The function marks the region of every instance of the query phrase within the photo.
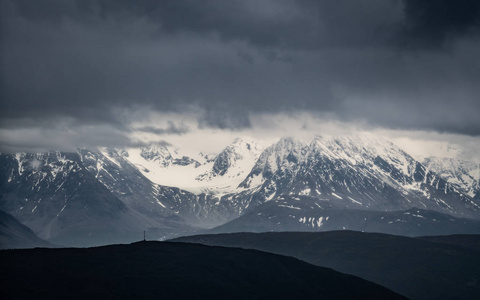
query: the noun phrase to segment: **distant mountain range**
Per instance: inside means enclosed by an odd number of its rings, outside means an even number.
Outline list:
[[[448,163],[446,159],[432,158],[419,162],[391,142],[369,135],[318,137],[307,143],[286,137],[267,147],[251,139],[239,138],[218,154],[199,153],[157,144],[141,148],[111,149],[80,149],[71,153],[60,152],[0,154],[0,209],[10,214],[29,227],[41,238],[60,245],[96,245],[120,242],[130,242],[143,236],[143,230],[151,239],[162,239],[203,231],[215,227],[214,232],[231,231],[312,230],[350,229],[412,235],[459,233],[479,233],[480,208],[478,164],[463,162]]]

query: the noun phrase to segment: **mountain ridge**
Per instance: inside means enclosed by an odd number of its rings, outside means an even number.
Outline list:
[[[460,218],[480,219],[480,200],[471,197],[390,142],[370,135],[332,137],[318,136],[307,143],[291,138],[283,138],[266,148],[250,139],[237,139],[216,156],[183,151],[159,144],[135,149],[103,148],[95,150],[79,149],[74,154],[55,151],[35,154],[28,153],[0,154],[0,208],[13,215],[42,237],[59,243],[70,234],[89,242],[90,237],[106,231],[113,235],[109,241],[128,241],[145,230],[153,237],[160,239],[220,226],[272,203],[280,205],[271,212],[280,212],[277,217],[284,217],[284,210],[296,206],[297,201],[304,202],[302,208],[319,224],[327,224],[319,218],[328,210],[365,210],[372,216],[380,212],[406,211],[415,208],[445,213]],[[152,181],[152,177],[167,178],[177,186],[162,185]],[[189,191],[178,186],[189,186],[192,181],[198,184]],[[76,232],[82,226],[86,229],[85,233]],[[351,229],[363,230],[358,226]]]
[[[480,294],[480,266],[477,262],[480,251],[464,246],[469,241],[468,236],[459,241],[452,239],[447,240],[448,244],[415,238],[377,233],[365,233],[345,230],[324,232],[284,232],[211,234],[176,238],[172,241],[196,243],[207,245],[259,250],[294,257],[315,265],[330,267],[336,270],[362,277],[387,287],[412,299],[477,299]],[[473,235],[475,243],[480,235]]]

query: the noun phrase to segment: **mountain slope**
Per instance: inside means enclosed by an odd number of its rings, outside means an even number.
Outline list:
[[[442,178],[460,191],[464,192],[471,197],[475,199],[480,199],[480,164],[468,161],[461,160],[453,158],[439,157],[429,157],[423,160],[423,164],[432,171],[437,173]]]
[[[303,230],[350,229],[412,235],[476,233],[477,223],[456,218],[480,219],[480,199],[472,198],[390,142],[368,135],[359,136],[317,137],[307,144],[287,137],[265,149],[255,141],[245,138],[237,139],[217,155],[210,155],[158,145],[134,149],[80,149],[73,153],[60,152],[0,154],[0,209],[11,214],[41,237],[55,243],[73,245],[97,245],[101,243],[130,242],[146,231],[150,237],[160,239],[194,232],[201,229],[213,228],[241,217],[223,228],[236,224],[230,231],[242,230],[242,226],[249,225],[254,231],[275,230]],[[424,220],[411,216],[407,219],[398,217],[398,212],[407,212],[411,209],[422,209]],[[434,212],[447,214],[456,217],[450,219],[438,216]]]
[[[23,248],[46,247],[53,247],[53,245],[35,235],[31,229],[22,224],[12,216],[0,210],[0,249],[14,249]]]
[[[1,293],[8,298],[27,298],[33,296],[37,299],[84,299],[88,298],[117,299],[208,299],[282,299],[289,298],[316,299],[320,297],[332,299],[404,299],[404,298],[380,286],[354,276],[343,274],[330,269],[314,266],[293,258],[256,251],[179,243],[140,242],[128,245],[115,245],[97,248],[79,249],[44,249],[0,251],[0,265]]]
[[[238,216],[242,210],[241,200],[206,194],[197,195],[174,187],[162,186],[154,183],[144,176],[140,170],[127,159],[129,154],[121,149],[105,149],[95,150],[79,149],[77,153],[48,152],[36,154],[19,153],[15,155],[0,154],[0,208],[13,215],[43,238],[59,244],[84,246],[120,242],[130,242],[142,235],[145,229],[151,238],[162,239],[169,236],[193,232],[202,227],[213,227],[226,222]]]
[[[124,202],[117,196],[122,193],[122,180],[112,179],[116,186],[110,185],[108,179],[116,173],[104,163],[95,162],[97,169],[93,170],[90,164],[95,154],[91,152],[80,151],[80,153],[70,153],[50,152],[35,154],[0,155],[0,209],[11,214],[41,237],[57,244],[78,245],[96,245],[106,243],[135,240],[146,230],[158,238],[185,230],[192,231],[192,228],[176,215],[165,210],[159,204],[153,214],[147,212],[153,208],[145,204],[137,205],[135,196]]]
[[[398,236],[347,231],[335,231],[318,233],[294,232],[256,234],[252,233],[245,233],[195,236],[178,238],[174,241],[197,243],[216,246],[237,247],[248,249],[253,249],[295,257],[316,265],[330,267],[336,270],[362,277],[387,287],[412,299],[478,299],[480,295],[480,265],[478,261],[480,251],[451,245]]]
[[[480,250],[480,235],[470,234],[458,234],[454,235],[434,236],[423,236],[417,238],[433,242],[446,244],[460,246],[464,248],[472,249],[476,250]]]
[[[310,231],[351,230],[370,232],[376,232],[408,236],[437,235],[468,233],[480,234],[480,220],[457,218],[447,214],[414,208],[402,211],[379,211],[348,208],[339,208],[332,206],[331,202],[307,196],[282,196],[266,202],[252,209],[235,219],[208,231],[211,233],[290,231]]]
[[[331,206],[337,208],[351,208],[367,210],[405,210],[413,207],[442,212],[459,217],[480,219],[480,206],[479,201],[459,192],[435,173],[428,170],[404,151],[387,141],[367,135],[359,136],[317,137],[308,146],[292,139],[283,139],[263,152],[253,169],[240,186],[253,189],[252,201],[259,204],[279,196],[292,195],[302,195],[324,200]]]
[[[179,188],[159,185],[149,180],[139,168],[139,164],[132,164],[131,153],[121,149],[106,149],[102,151],[91,151],[85,150],[81,151],[84,166],[106,187],[116,196],[129,206],[140,212],[153,218],[160,216],[181,220],[192,226],[210,228],[226,222],[238,216],[242,210],[241,199],[237,199],[227,195],[223,195],[224,188],[230,189],[231,186],[220,185],[213,188],[213,194],[209,193],[195,194]],[[171,170],[160,168],[157,172],[164,172],[167,177]],[[231,178],[219,178],[224,185]],[[208,180],[203,181],[203,189],[208,190],[205,185]],[[185,166],[175,166],[176,170]],[[207,183],[215,186],[216,182]],[[224,175],[229,177],[228,173]]]

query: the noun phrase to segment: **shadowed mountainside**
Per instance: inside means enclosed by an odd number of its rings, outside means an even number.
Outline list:
[[[45,247],[51,247],[55,246],[46,241],[39,238],[31,229],[26,226],[22,224],[11,215],[0,210],[0,249],[24,248]]]
[[[460,246],[466,248],[474,249],[476,250],[480,250],[480,235],[468,234],[454,234],[456,235],[435,236],[431,236],[419,237],[419,239],[425,240],[433,242],[441,243]]]
[[[413,299],[480,299],[480,251],[455,245],[433,242],[417,238],[413,238],[374,233],[365,233],[350,231],[315,232],[299,232],[241,233],[195,236],[178,238],[173,241],[198,243],[208,245],[234,247],[259,250],[294,257],[319,266],[329,267],[341,272],[355,275],[384,286]],[[478,235],[470,235],[474,239],[478,239]],[[468,244],[464,239],[461,244]]]

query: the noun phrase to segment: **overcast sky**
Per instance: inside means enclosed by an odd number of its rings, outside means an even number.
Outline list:
[[[209,0],[130,0],[1,0],[1,83],[0,126],[1,150],[140,145],[152,137],[170,144],[178,138],[215,132],[228,136],[246,133],[267,136],[305,132],[322,134],[336,125],[335,131],[355,128],[386,132],[397,137],[402,133],[406,136],[475,143],[480,137],[480,1],[452,0],[421,1],[417,0],[329,0],[323,1],[245,0],[241,1]]]

